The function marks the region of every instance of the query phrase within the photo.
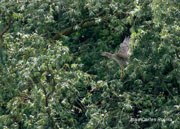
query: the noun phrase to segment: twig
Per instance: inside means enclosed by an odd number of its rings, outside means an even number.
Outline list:
[[[2,30],[4,31],[0,32],[0,40],[4,34],[8,31],[12,23],[12,16],[10,14],[9,19],[9,21],[7,27]]]

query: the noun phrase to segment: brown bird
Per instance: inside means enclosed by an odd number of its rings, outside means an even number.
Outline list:
[[[122,72],[121,76],[124,76],[124,66],[128,64],[128,60],[130,55],[128,53],[129,49],[130,51],[129,47],[130,37],[126,37],[122,43],[120,45],[120,49],[117,53],[113,54],[106,52],[104,52],[100,55],[105,56],[116,61],[121,68],[123,73]]]

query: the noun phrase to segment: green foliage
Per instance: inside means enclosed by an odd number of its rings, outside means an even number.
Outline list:
[[[55,42],[54,45],[49,44],[47,40],[42,37],[35,34],[30,35],[28,34],[19,34],[17,38],[14,39],[7,35],[5,39],[4,38],[4,43],[8,43],[7,48],[7,59],[6,64],[1,67],[2,70],[0,78],[1,82],[1,108],[0,126],[3,127],[5,125],[11,128],[15,128],[16,125],[18,129],[19,128],[44,128],[52,126],[52,125],[58,128],[61,127],[66,127],[74,125],[79,122],[81,122],[80,118],[76,119],[77,115],[84,116],[85,111],[85,107],[89,102],[88,93],[89,95],[88,86],[92,83],[94,86],[92,78],[89,75],[78,70],[79,64],[71,64],[72,57],[69,53],[69,49],[61,44],[59,41]],[[7,122],[2,120],[7,117]],[[81,104],[80,108],[78,106]]]
[[[122,129],[147,128],[152,129],[157,128],[170,129],[168,128],[177,129],[180,127],[180,117],[179,113],[180,107],[180,80],[179,82],[180,72],[180,4],[178,0],[145,0],[112,0],[108,1],[104,0],[44,0],[33,1],[19,0],[0,0],[0,35],[0,75],[0,127],[5,129],[12,128],[34,129],[39,128],[81,128],[90,129],[105,128],[109,129],[113,128]],[[131,55],[129,63],[125,69],[125,77],[120,77],[121,70],[117,64],[111,60],[101,56],[102,52],[107,51],[113,53],[119,50],[119,45],[126,36],[131,36]]]

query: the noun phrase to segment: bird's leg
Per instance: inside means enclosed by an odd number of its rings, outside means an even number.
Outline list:
[[[121,66],[121,72],[120,76],[123,77],[125,75],[124,68],[125,67]]]

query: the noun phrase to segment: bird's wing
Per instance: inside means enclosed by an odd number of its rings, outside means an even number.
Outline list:
[[[126,37],[122,43],[120,45],[120,51],[119,49],[118,53],[126,56],[130,56],[128,55],[129,47],[130,37]]]

